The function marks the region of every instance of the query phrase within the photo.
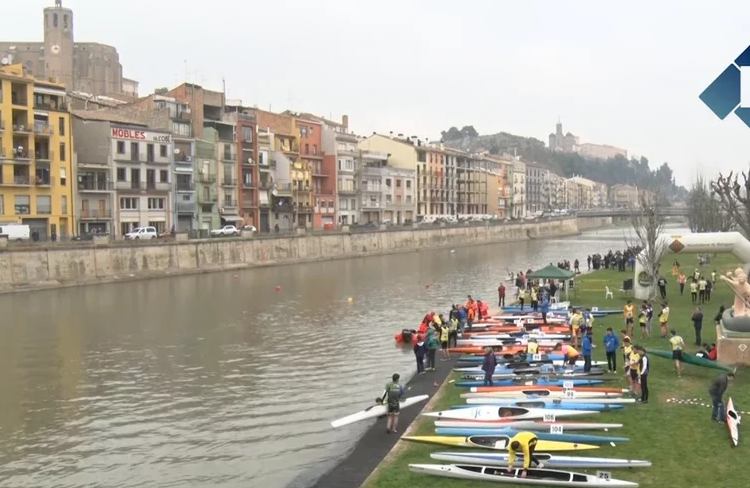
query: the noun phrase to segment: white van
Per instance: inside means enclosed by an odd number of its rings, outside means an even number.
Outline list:
[[[22,241],[30,239],[30,226],[23,224],[7,224],[5,225],[0,225],[0,235],[8,236],[7,237],[9,241]]]
[[[125,235],[124,238],[129,240],[148,239],[155,239],[159,236],[155,227],[140,227],[134,229],[130,232]]]

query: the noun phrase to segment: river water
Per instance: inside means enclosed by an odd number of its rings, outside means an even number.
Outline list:
[[[393,372],[409,377],[415,370],[412,352],[394,346],[393,335],[403,327],[415,327],[428,310],[465,300],[467,293],[496,305],[496,288],[508,273],[577,258],[585,265],[585,255],[624,247],[621,229],[609,229],[569,238],[440,250],[223,273],[0,296],[0,486],[74,488],[97,486],[128,488],[206,487],[226,488],[307,486],[345,454],[368,426],[365,422],[333,431],[328,422],[368,406]]]

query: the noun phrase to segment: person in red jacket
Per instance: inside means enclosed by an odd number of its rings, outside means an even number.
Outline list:
[[[489,316],[488,311],[488,307],[487,303],[480,300],[481,301],[477,301],[478,311],[479,320],[486,320]]]
[[[498,299],[499,297],[498,303],[500,307],[504,307],[505,305],[505,299],[506,289],[505,285],[501,283],[499,287],[498,288]]]

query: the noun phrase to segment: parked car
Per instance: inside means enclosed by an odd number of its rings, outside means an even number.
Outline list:
[[[246,225],[242,227],[241,231],[256,233],[257,231],[256,227],[255,227],[252,225]]]
[[[8,237],[8,241],[20,241],[29,240],[31,235],[30,229],[29,225],[23,224],[9,224],[0,226],[0,234]]]
[[[134,229],[123,237],[127,240],[154,239],[158,239],[158,233],[155,227],[139,227]]]
[[[220,229],[215,229],[210,231],[210,237],[221,237],[236,236],[240,235],[240,230],[233,225],[227,225]]]

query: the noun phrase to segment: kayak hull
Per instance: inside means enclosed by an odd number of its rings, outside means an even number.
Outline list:
[[[682,356],[682,362],[688,364],[729,372],[733,372],[734,369],[723,365],[716,362],[687,353],[683,351]],[[672,359],[672,355],[671,351],[652,349],[648,348],[647,351],[648,354],[668,359]]]
[[[585,487],[630,488],[638,487],[637,483],[614,479],[601,480],[595,475],[545,469],[529,469],[525,478],[520,477],[521,469],[512,469],[510,473],[506,469],[490,466],[464,465],[410,464],[409,469],[413,472],[464,480],[509,483],[518,485]]]
[[[651,461],[607,458],[567,456],[544,453],[534,453],[536,457],[548,468],[577,468],[581,469],[590,468],[610,469],[629,468],[643,468],[652,466]],[[509,454],[502,452],[437,452],[430,455],[432,459],[459,464],[479,464],[483,465],[508,467]],[[513,467],[523,467],[523,455],[518,455]]]
[[[487,420],[491,421],[506,420],[535,420],[539,419],[551,421],[560,418],[597,414],[600,412],[593,410],[579,410],[557,409],[551,412],[551,409],[539,408],[502,407],[488,406],[478,406],[424,413],[424,416],[442,419],[463,420]]]
[[[440,436],[405,436],[401,438],[407,441],[445,446],[477,448],[490,450],[507,451],[511,438],[507,436],[489,435],[480,435],[478,436],[462,437]],[[579,444],[567,442],[538,440],[537,448],[545,452],[552,452],[575,451],[598,449],[599,445],[587,444]]]
[[[469,390],[473,393],[502,392],[517,391],[528,390],[530,385],[512,385],[510,386],[481,386],[473,387]],[[592,386],[594,387],[582,387],[574,388],[574,391],[579,392],[592,392],[618,394],[626,393],[628,389],[601,387]],[[540,387],[550,391],[563,392],[568,389],[561,386],[551,385]]]
[[[331,422],[332,428],[337,428],[357,422],[379,417],[387,414],[387,405],[376,405],[367,409]],[[420,403],[428,399],[430,395],[420,395],[404,399],[400,404],[401,409]]]
[[[467,405],[507,405],[524,406],[523,403],[543,403],[546,405],[557,405],[565,408],[569,405],[579,405],[583,406],[592,405],[600,405],[621,406],[625,404],[631,404],[637,401],[633,398],[556,398],[532,397],[528,399],[524,398],[500,397],[481,397],[477,398],[470,398],[466,399]]]
[[[550,423],[538,420],[502,421],[504,420],[493,421],[471,420],[435,420],[435,426],[439,428],[496,429],[501,429],[508,428],[516,430],[526,430],[534,432],[539,431],[551,431],[553,426],[557,426],[562,427],[563,432],[570,430],[576,431],[601,430],[605,430],[621,428],[624,424],[607,423],[585,422],[566,421]]]
[[[579,410],[606,411],[619,410],[623,408],[623,404],[603,404],[593,403],[581,404],[577,403],[559,404],[551,402],[546,403],[543,401],[519,401],[507,400],[504,402],[496,404],[482,402],[465,405],[454,405],[449,408],[454,409],[462,409],[481,406],[491,408],[509,408],[513,407],[528,408],[536,408],[548,410],[550,414],[558,410]]]
[[[630,438],[624,437],[598,436],[594,435],[574,434],[559,434],[539,431],[535,431],[535,434],[540,441],[544,440],[575,443],[598,444],[611,443],[621,443],[628,442]],[[481,429],[459,428],[437,428],[434,433],[439,436],[447,436],[470,437],[476,435],[495,435],[512,437],[522,431],[507,428],[503,429]]]
[[[578,400],[582,399],[591,400],[599,399],[618,400],[635,400],[623,398],[621,393],[604,393],[583,391],[579,390],[558,391],[553,391],[543,388],[536,389],[530,388],[518,391],[502,391],[478,393],[464,393],[459,396],[463,399],[470,399],[481,398],[485,399],[494,398],[511,398],[531,400],[532,399],[571,399]],[[632,403],[631,401],[626,403]]]
[[[537,380],[526,381],[526,386],[535,385],[533,384],[539,385],[563,387],[567,384],[572,383],[571,387],[590,386],[597,385],[604,382],[601,380],[578,379],[562,380],[558,380],[550,379],[549,381]],[[475,381],[464,381],[456,382],[454,386],[463,388],[480,387],[484,387],[484,382],[477,380]],[[507,380],[494,381],[492,382],[498,386],[513,386],[518,384],[519,382],[511,379]],[[524,383],[522,380],[520,383]]]
[[[726,423],[728,427],[729,434],[731,443],[733,447],[737,447],[739,440],[739,425],[741,421],[739,414],[735,409],[731,396],[728,400],[726,408]]]

